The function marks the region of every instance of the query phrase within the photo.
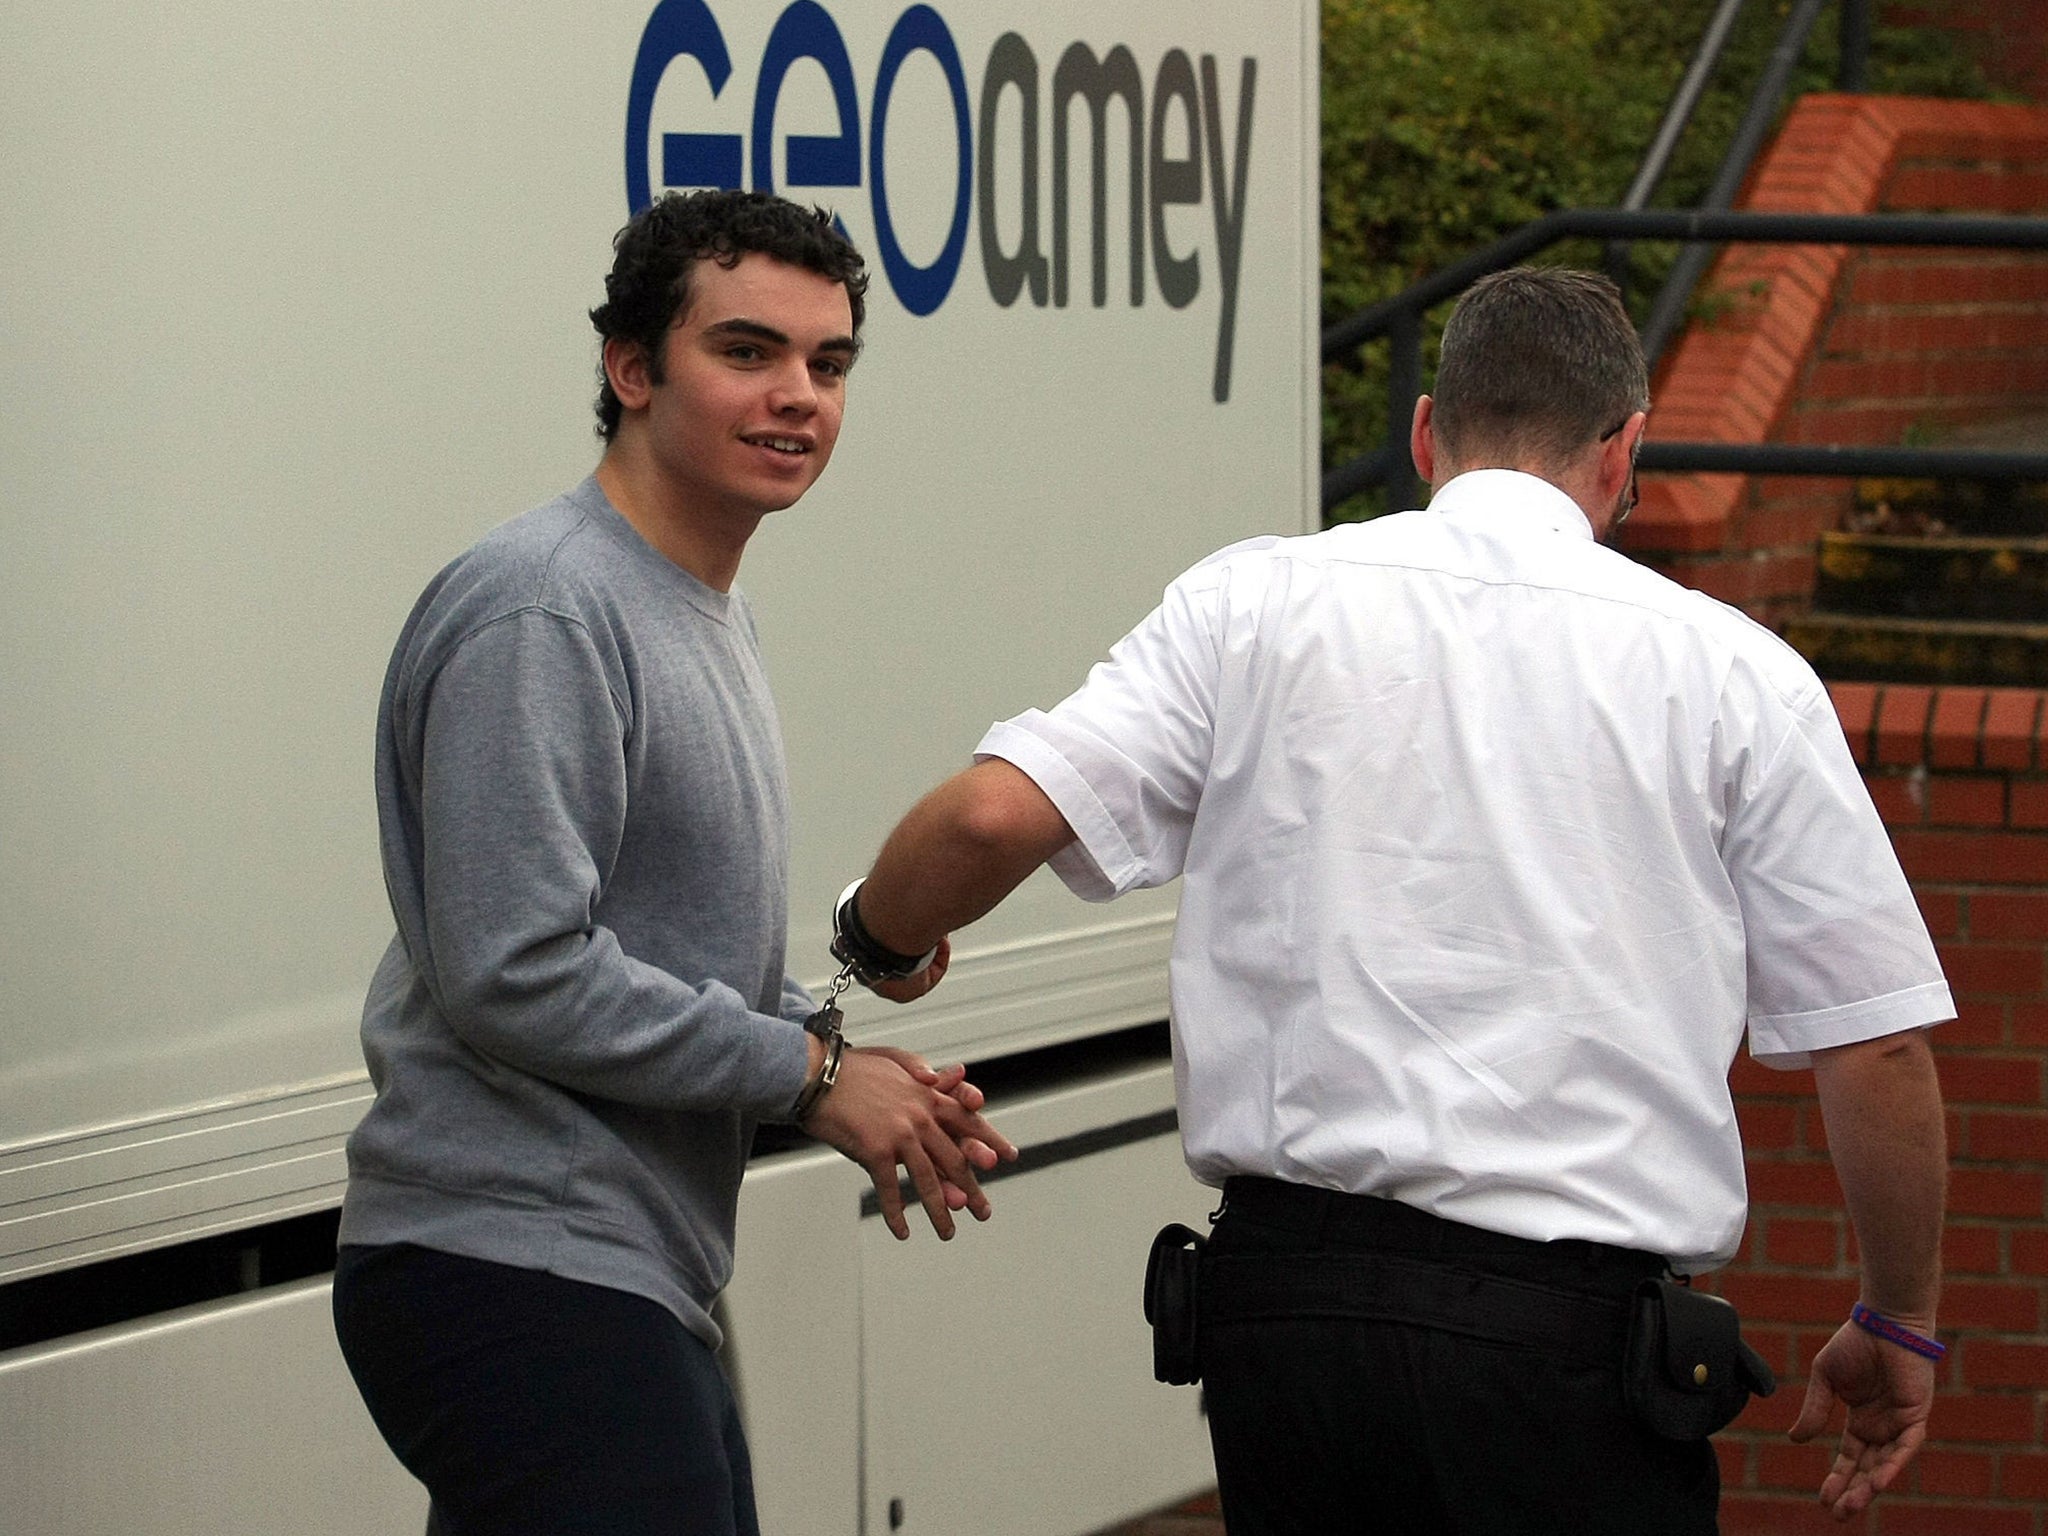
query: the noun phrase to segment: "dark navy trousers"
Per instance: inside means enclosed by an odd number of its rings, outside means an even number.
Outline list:
[[[1627,1295],[1663,1264],[1653,1256],[1586,1243],[1535,1243],[1450,1223],[1402,1205],[1263,1181],[1231,1179],[1205,1258],[1199,1355],[1226,1530],[1237,1536],[1710,1536],[1718,1530],[1719,1467],[1709,1441],[1664,1441],[1634,1421],[1622,1398],[1621,1369]],[[1364,1285],[1319,1283],[1318,1274],[1367,1275]],[[1484,1305],[1462,1317],[1455,1297],[1476,1291]],[[1395,1271],[1403,1282],[1375,1293],[1374,1271]],[[1396,1320],[1404,1311],[1435,1323]]]
[[[377,1427],[399,1459],[429,1490],[440,1536],[758,1536],[750,1463],[733,1394],[713,1352],[664,1308],[643,1297],[538,1272],[405,1245],[342,1248],[335,1275],[333,1312],[343,1353]]]

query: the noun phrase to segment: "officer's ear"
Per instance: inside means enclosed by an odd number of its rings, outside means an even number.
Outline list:
[[[1437,449],[1434,438],[1433,415],[1433,399],[1427,395],[1421,395],[1416,402],[1411,425],[1410,450],[1416,473],[1423,482],[1432,487],[1436,485]]]
[[[1626,493],[1630,494],[1635,472],[1635,466],[1647,420],[1647,412],[1636,411],[1626,418],[1620,426],[1604,436],[1600,443],[1601,456],[1598,466],[1598,490],[1602,503],[1614,503]]]

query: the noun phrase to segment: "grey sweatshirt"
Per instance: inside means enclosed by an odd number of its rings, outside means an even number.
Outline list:
[[[721,1341],[707,1308],[730,1274],[737,1193],[755,1122],[785,1117],[806,1077],[805,993],[785,975],[787,800],[780,734],[744,596],[711,590],[651,549],[592,481],[493,532],[439,574],[415,606],[389,667],[379,715],[376,778],[385,879],[398,930],[370,984],[361,1034],[377,1100],[350,1141],[343,1243],[409,1242],[608,1286],[658,1301],[714,1347]]]

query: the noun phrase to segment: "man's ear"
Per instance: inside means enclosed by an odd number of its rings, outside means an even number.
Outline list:
[[[1434,441],[1433,418],[1433,399],[1427,395],[1421,395],[1416,401],[1411,427],[1410,451],[1416,472],[1424,484],[1434,487],[1437,454]]]
[[[617,337],[606,338],[602,354],[606,375],[622,407],[629,411],[645,408],[651,397],[653,381],[646,348],[637,342]]]
[[[1635,469],[1635,457],[1648,420],[1646,412],[1638,411],[1631,414],[1617,432],[1601,444],[1602,452],[1599,464],[1599,494],[1602,502],[1612,502],[1623,494]]]

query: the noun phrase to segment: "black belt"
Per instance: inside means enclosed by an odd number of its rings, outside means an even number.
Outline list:
[[[1267,1319],[1315,1317],[1421,1326],[1487,1342],[1531,1348],[1587,1364],[1620,1369],[1630,1321],[1628,1303],[1463,1270],[1427,1261],[1369,1254],[1328,1252],[1308,1254],[1211,1254],[1204,1259],[1199,1280],[1203,1327]]]
[[[1619,1367],[1627,1337],[1630,1295],[1638,1283],[1663,1271],[1663,1260],[1652,1254],[1584,1241],[1539,1242],[1464,1226],[1396,1202],[1256,1178],[1231,1178],[1225,1186],[1224,1215],[1285,1232],[1312,1246],[1298,1251],[1210,1251],[1201,1268],[1202,1317],[1205,1324],[1289,1317],[1325,1317],[1423,1326],[1492,1343],[1526,1347],[1595,1365]]]

